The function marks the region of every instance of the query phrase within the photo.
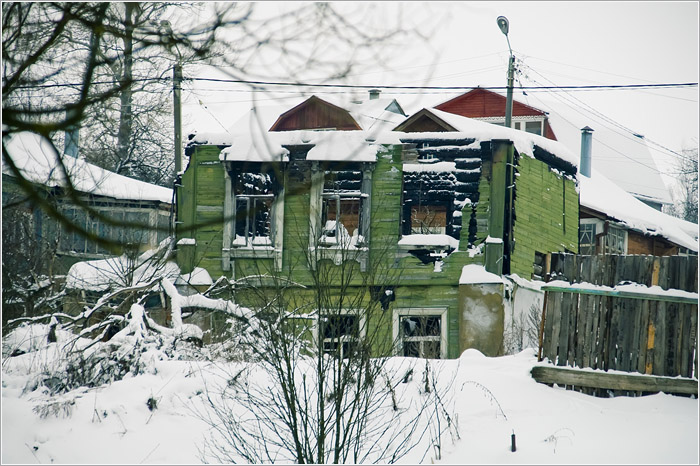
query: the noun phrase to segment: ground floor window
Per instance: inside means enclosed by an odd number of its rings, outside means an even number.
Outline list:
[[[342,358],[347,357],[357,351],[357,347],[363,332],[362,324],[360,316],[356,312],[348,311],[331,311],[320,313],[318,329],[322,343],[324,352],[328,354],[338,355]]]
[[[604,250],[605,254],[626,254],[626,231],[623,229],[612,225],[608,225],[608,230],[604,238]]]
[[[446,357],[446,324],[447,309],[396,309],[394,319],[394,332],[399,356],[433,359],[441,359]]]

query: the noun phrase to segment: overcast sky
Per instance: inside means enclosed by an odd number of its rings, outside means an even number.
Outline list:
[[[379,22],[397,18],[400,9],[404,25],[432,32],[425,42],[417,39],[405,42],[391,52],[391,58],[383,68],[364,69],[349,78],[349,82],[366,85],[496,86],[505,86],[509,45],[495,22],[499,15],[505,15],[510,21],[509,39],[515,55],[521,60],[519,80],[523,86],[554,85],[609,85],[698,82],[698,2],[548,2],[369,2],[362,5],[374,13]],[[516,89],[515,99],[546,110],[547,100],[575,102],[579,109],[589,106],[617,123],[675,151],[698,146],[698,87],[682,89],[581,91],[558,94],[530,91],[526,97]],[[217,87],[207,83],[185,93],[184,115],[190,123],[186,130],[223,131],[251,106],[251,93],[242,92],[243,86],[227,84]],[[382,95],[397,98],[409,113],[447,100],[460,92],[433,91],[424,93],[384,91]],[[200,68],[198,76],[221,76],[214,70]],[[354,11],[355,1],[336,5]],[[264,7],[274,11],[282,7],[267,2]],[[285,8],[291,8],[295,2],[284,2]],[[321,98],[323,90],[316,90]]]

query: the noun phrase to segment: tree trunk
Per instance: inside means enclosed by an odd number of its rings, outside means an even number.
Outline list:
[[[134,25],[132,16],[135,9],[139,7],[137,3],[125,2],[124,33],[124,62],[121,80],[122,89],[120,93],[120,116],[117,146],[119,160],[117,173],[123,172],[128,165],[130,147],[130,143],[132,128],[132,92],[133,38]]]

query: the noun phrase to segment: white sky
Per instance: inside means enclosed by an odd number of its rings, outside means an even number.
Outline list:
[[[368,2],[360,5],[373,11],[377,23],[395,21],[400,10],[406,27],[420,25],[422,31],[429,32],[428,43],[417,39],[402,41],[399,48],[390,51],[391,60],[352,73],[346,82],[367,85],[493,86],[505,86],[508,51],[506,39],[496,24],[496,18],[502,14],[510,20],[509,38],[516,57],[523,59],[525,65],[520,80],[523,86],[546,85],[603,85],[698,82],[698,2]],[[581,91],[569,94],[622,125],[646,136],[650,140],[677,151],[698,145],[698,87],[680,89]],[[252,105],[251,95],[243,85],[196,83],[194,92],[184,92],[185,131],[223,131]],[[408,113],[442,102],[462,92],[435,91],[416,96],[415,91],[384,91],[382,95],[396,97]],[[534,106],[546,109],[543,100],[560,98],[551,94],[531,91],[526,97],[516,90],[514,98]],[[215,69],[200,69],[196,74],[201,77],[225,77]],[[334,5],[353,13],[358,4],[353,1]],[[670,158],[654,153],[664,172]],[[283,7],[270,1],[263,6],[272,13]],[[268,103],[271,96],[258,94],[261,103]],[[299,4],[284,1],[284,9]],[[320,97],[329,90],[314,90]],[[269,80],[278,80],[279,76],[269,76]],[[355,95],[366,96],[364,90]]]

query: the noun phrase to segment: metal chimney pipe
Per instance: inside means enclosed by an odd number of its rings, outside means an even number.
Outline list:
[[[584,176],[591,178],[592,150],[592,135],[593,129],[587,126],[581,129],[582,132],[581,137],[581,146],[580,165],[579,172]]]
[[[80,127],[78,123],[70,124],[66,129],[64,133],[64,154],[71,157],[78,158],[79,152],[79,135]],[[68,110],[66,113],[66,120],[72,119],[76,114],[76,110]]]
[[[369,98],[370,100],[374,100],[378,99],[380,94],[381,90],[377,89],[372,89],[370,90],[369,91]]]

